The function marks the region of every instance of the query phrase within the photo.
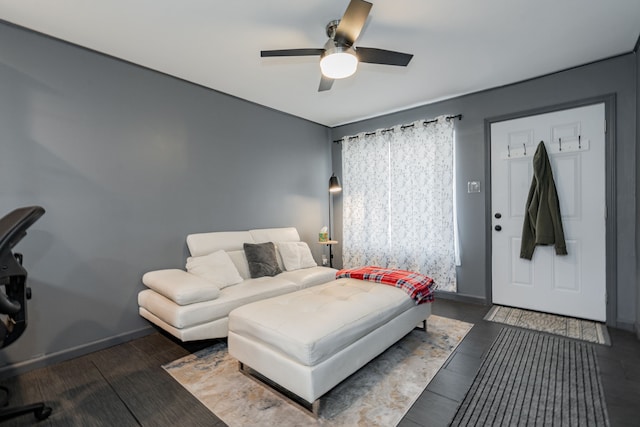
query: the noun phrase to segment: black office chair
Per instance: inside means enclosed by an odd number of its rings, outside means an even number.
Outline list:
[[[12,253],[12,249],[26,234],[26,230],[45,213],[44,208],[37,206],[16,209],[0,219],[0,286],[4,286],[4,293],[0,288],[0,315],[4,315],[0,319],[0,349],[8,346],[20,337],[26,328],[27,322],[26,300],[31,299],[31,289],[26,286],[27,271],[22,266],[23,255],[18,253]],[[7,395],[0,402],[0,422],[5,420],[29,413],[33,413],[37,420],[45,420],[53,410],[42,402],[18,407],[7,407],[9,399],[9,389],[0,385],[0,389]]]

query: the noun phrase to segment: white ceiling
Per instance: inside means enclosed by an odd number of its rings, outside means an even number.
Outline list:
[[[360,63],[358,72],[352,77],[337,81],[329,92],[317,92],[320,76],[318,57],[260,58],[259,50],[311,47],[322,47],[326,40],[325,27],[328,22],[341,17],[350,0],[246,0],[242,1],[198,0],[0,0],[0,19],[207,87],[328,126],[334,126],[519,81],[632,51],[640,33],[640,0],[374,0],[370,16],[355,45],[402,51],[415,55],[407,68]]]

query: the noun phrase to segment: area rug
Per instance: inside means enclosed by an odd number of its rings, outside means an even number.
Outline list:
[[[609,422],[599,372],[595,349],[592,344],[520,329],[503,328],[494,342],[481,366],[473,383],[452,421],[451,426],[503,425],[508,426],[522,425],[567,426],[608,426]]]
[[[222,342],[163,366],[167,372],[225,423],[232,427],[242,426],[395,426],[399,422],[473,325],[468,323],[432,315],[428,319],[428,332],[414,330],[383,353],[333,389],[322,398],[318,420],[314,418],[270,390],[239,372],[237,361],[228,355],[226,343]]]
[[[496,305],[494,305],[484,318],[484,320],[540,331],[581,340],[611,346],[611,341],[606,327],[603,323],[562,316]]]

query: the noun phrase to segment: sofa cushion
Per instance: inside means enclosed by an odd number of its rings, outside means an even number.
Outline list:
[[[414,302],[400,289],[387,285],[350,279],[339,279],[333,282],[246,305],[233,310],[229,315],[229,331],[261,343],[286,355],[292,359],[306,366],[315,366],[391,320],[399,314],[415,306]]]
[[[299,289],[303,289],[308,287],[323,284],[332,281],[336,279],[336,274],[338,270],[332,268],[320,266],[314,266],[316,267],[305,268],[292,271],[286,271],[277,276],[291,281],[297,284]]]
[[[186,268],[188,272],[207,280],[214,284],[220,289],[240,283],[243,279],[229,256],[225,251],[220,250],[204,256],[194,257],[188,257],[186,264]]]
[[[143,275],[142,282],[149,288],[170,300],[179,305],[185,305],[205,301],[213,300],[217,298],[220,292],[218,287],[214,284],[200,277],[178,269],[166,269],[149,272]]]
[[[265,276],[274,276],[281,273],[282,271],[278,264],[275,246],[272,242],[267,242],[258,244],[246,243],[244,245],[244,250],[248,262],[251,278],[257,278]]]
[[[249,230],[250,235],[252,236],[252,240],[247,240],[246,242],[258,243],[271,242],[296,242],[301,240],[298,232],[295,227],[286,227],[284,228],[279,228],[257,229]]]
[[[186,240],[191,256],[195,257],[207,255],[218,250],[233,251],[242,249],[245,242],[256,243],[249,231],[234,231],[230,232],[215,232],[191,234],[187,236]]]
[[[290,271],[317,266],[315,261],[308,246],[305,242],[279,242],[277,245],[281,255],[285,269]]]
[[[227,252],[237,269],[239,274],[243,279],[247,279],[251,278],[247,259],[244,250],[238,250],[232,251]]]
[[[207,300],[192,304],[179,306],[158,293],[149,290],[141,291],[138,295],[138,304],[168,324],[176,328],[186,328],[219,319],[226,318],[231,310],[249,303],[293,292],[297,289],[296,285],[291,281],[278,277],[264,277],[255,279],[248,279],[237,285],[228,287],[221,291],[217,299]]]

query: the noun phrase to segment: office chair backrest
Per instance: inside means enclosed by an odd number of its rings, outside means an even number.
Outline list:
[[[26,230],[46,212],[40,205],[16,209],[0,219],[0,285],[4,285],[4,292],[0,291],[0,314],[7,314],[6,324],[0,325],[0,348],[5,347],[15,341],[24,331],[27,323],[26,314],[26,299],[30,298],[29,290],[26,286],[27,273],[22,264],[22,254],[12,254],[12,249],[26,234]]]

